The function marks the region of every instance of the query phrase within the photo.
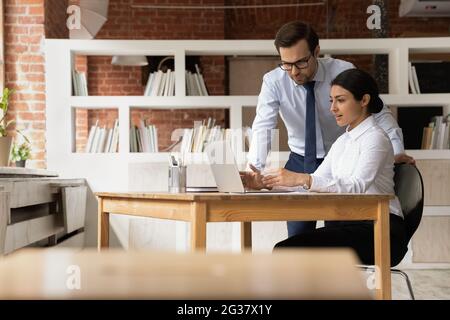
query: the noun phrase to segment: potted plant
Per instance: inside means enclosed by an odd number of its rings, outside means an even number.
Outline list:
[[[16,143],[14,143],[12,148],[11,155],[11,161],[15,162],[17,168],[18,167],[25,167],[26,160],[30,158],[31,152],[31,147],[29,141],[28,141],[25,136],[26,141],[20,144]]]
[[[13,91],[7,88],[4,88],[0,103],[0,166],[8,166],[9,162],[10,150],[11,152],[12,137],[7,136],[7,131],[8,127],[14,123],[14,120],[7,121],[6,119],[8,110],[9,99]]]

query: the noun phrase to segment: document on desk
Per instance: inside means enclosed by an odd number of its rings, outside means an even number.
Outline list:
[[[287,187],[279,186],[269,190],[270,189],[254,190],[245,190],[244,194],[256,194],[254,193],[263,194],[284,194],[301,193],[308,192],[302,188],[298,187]],[[243,193],[241,192],[237,192],[241,194]]]

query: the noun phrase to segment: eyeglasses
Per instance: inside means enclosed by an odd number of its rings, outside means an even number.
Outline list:
[[[294,65],[298,69],[303,69],[307,68],[309,64],[308,62],[310,59],[312,55],[311,53],[307,58],[304,58],[297,61],[293,63],[283,62],[278,65],[282,70],[287,71],[291,71]]]

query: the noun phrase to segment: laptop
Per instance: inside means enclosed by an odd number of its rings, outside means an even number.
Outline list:
[[[234,156],[233,152],[227,141],[223,140],[219,141],[215,141],[208,144],[205,150],[207,154],[212,172],[219,192],[230,193],[282,193],[293,192],[294,190],[283,189],[269,190],[265,189],[259,190],[253,190],[245,188],[241,179],[237,165]]]

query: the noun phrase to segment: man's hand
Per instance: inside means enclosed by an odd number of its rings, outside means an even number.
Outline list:
[[[298,173],[282,168],[276,169],[268,170],[265,174],[262,181],[267,187],[272,188],[278,186],[293,187],[297,186],[302,185],[308,180],[308,175]]]
[[[252,171],[242,171],[240,172],[240,176],[245,188],[248,189],[259,190],[267,187],[262,182],[263,177],[260,171],[261,170],[259,170],[251,164],[249,166]]]
[[[394,159],[396,164],[404,163],[408,164],[415,165],[415,160],[414,158],[403,153],[404,154],[399,154],[394,157]]]

